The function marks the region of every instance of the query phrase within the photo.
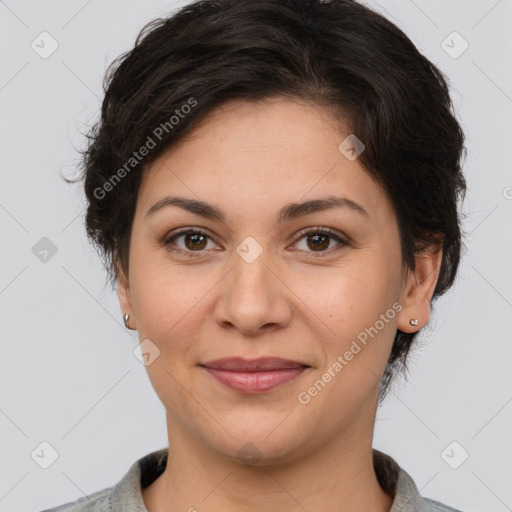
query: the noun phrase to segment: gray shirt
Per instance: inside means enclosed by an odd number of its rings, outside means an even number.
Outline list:
[[[165,448],[148,454],[137,460],[119,482],[115,485],[79,499],[41,512],[148,512],[143,500],[141,490],[148,486],[161,475],[165,469],[169,450]],[[373,462],[378,481],[385,492],[394,498],[390,512],[462,512],[433,500],[421,497],[413,480],[390,456],[373,449]]]

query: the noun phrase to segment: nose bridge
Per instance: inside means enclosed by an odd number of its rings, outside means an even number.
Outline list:
[[[232,292],[242,299],[245,297],[262,298],[257,296],[265,291],[269,294],[271,285],[269,282],[269,274],[272,275],[268,267],[270,263],[267,251],[263,251],[256,257],[246,259],[243,253],[239,254],[245,249],[242,243],[233,259],[234,266],[232,274]]]
[[[256,256],[250,240],[247,245],[241,244],[233,255],[233,267],[224,283],[216,314],[218,322],[223,323],[229,322],[245,332],[253,332],[268,324],[282,324],[288,320],[290,312],[283,287],[271,269],[272,265],[270,252],[262,249]]]

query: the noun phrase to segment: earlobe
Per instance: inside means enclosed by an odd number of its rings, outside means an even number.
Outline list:
[[[403,332],[410,333],[416,332],[427,324],[430,318],[430,305],[439,276],[442,260],[442,247],[430,247],[416,257],[416,267],[414,272],[410,269],[403,289],[402,302],[403,307],[398,317],[397,324],[398,329]],[[414,320],[418,320],[417,324]]]
[[[128,280],[122,271],[117,271],[117,283],[118,281],[117,289],[118,299],[120,304],[120,308],[122,312],[126,327],[130,328],[127,323],[126,315],[129,315],[128,318],[133,317],[132,305]]]

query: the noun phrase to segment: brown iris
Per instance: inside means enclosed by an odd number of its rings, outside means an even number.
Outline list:
[[[319,233],[321,234],[314,234],[310,235],[307,237],[308,245],[310,248],[320,249],[324,249],[328,248],[329,244],[329,239],[331,238],[327,235],[323,234]],[[314,245],[309,245],[310,240],[315,240]],[[321,237],[323,243],[319,244],[316,243]]]
[[[207,244],[207,236],[202,234],[196,233],[189,233],[185,235],[185,244],[188,249],[204,249]],[[190,245],[189,243],[192,239],[192,243]]]

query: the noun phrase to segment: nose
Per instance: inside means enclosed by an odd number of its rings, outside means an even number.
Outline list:
[[[219,284],[220,288],[220,294],[215,307],[214,317],[217,324],[224,328],[236,329],[245,335],[251,335],[288,326],[292,316],[291,298],[293,294],[274,269],[270,260],[265,251],[254,261],[249,263],[235,253],[233,259],[233,265],[232,269]]]

